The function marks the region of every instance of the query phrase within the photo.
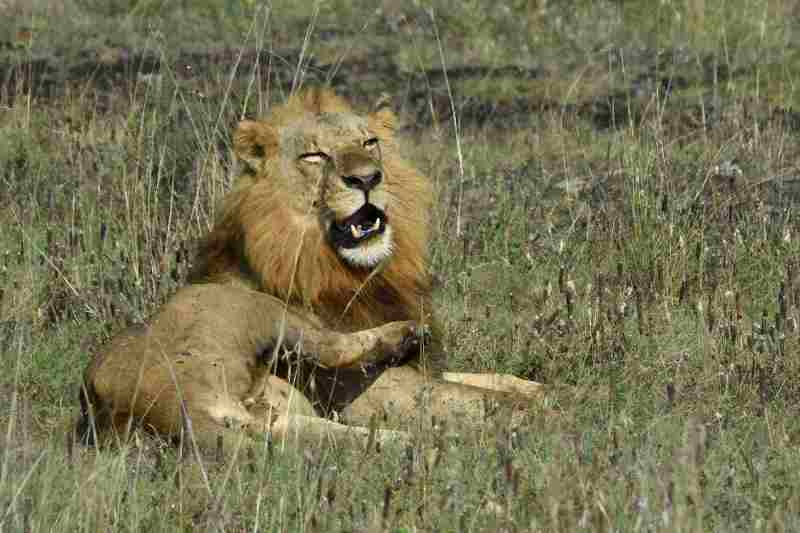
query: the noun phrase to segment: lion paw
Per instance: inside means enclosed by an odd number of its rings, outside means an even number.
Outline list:
[[[397,348],[395,358],[401,360],[414,355],[418,354],[421,349],[426,345],[430,343],[432,335],[430,329],[427,325],[420,325],[416,324],[404,335]]]
[[[418,354],[423,347],[430,342],[431,336],[430,328],[426,326],[420,326],[416,321],[400,321],[389,323],[373,329],[355,333],[345,337],[347,342],[341,351],[350,355],[346,364],[340,366],[365,368],[378,364],[396,364]]]
[[[394,364],[402,362],[409,358],[419,354],[425,345],[430,343],[432,335],[429,326],[409,321],[403,325],[400,335],[400,339],[392,346],[391,344],[387,351],[389,354],[388,361]]]

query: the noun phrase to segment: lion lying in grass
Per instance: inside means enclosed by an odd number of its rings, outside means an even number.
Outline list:
[[[260,121],[242,121],[234,135],[234,149],[245,170],[226,199],[216,225],[204,241],[190,285],[177,292],[145,327],[131,328],[118,335],[93,359],[86,372],[81,398],[83,416],[79,428],[90,436],[111,428],[124,435],[136,424],[174,439],[188,428],[199,444],[212,447],[220,436],[271,434],[271,438],[366,440],[371,419],[384,427],[401,428],[421,412],[443,418],[459,410],[475,423],[482,421],[487,397],[503,397],[522,404],[540,396],[540,385],[505,375],[439,373],[440,350],[431,312],[431,292],[426,260],[433,192],[430,182],[400,158],[393,134],[395,116],[386,108],[364,117],[355,113],[346,102],[326,90],[311,90],[295,96]],[[378,430],[378,441],[403,439],[403,431]]]

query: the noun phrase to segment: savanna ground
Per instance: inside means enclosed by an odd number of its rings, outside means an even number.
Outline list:
[[[779,531],[800,529],[800,421],[800,144],[800,2],[772,0],[588,1],[375,1],[165,2],[157,0],[0,0],[0,514],[0,531],[165,531],[195,529],[317,531],[576,531]],[[210,227],[218,201],[231,184],[230,133],[240,116],[255,116],[301,85],[328,83],[365,109],[386,92],[401,116],[408,156],[434,179],[439,193],[431,266],[452,369],[510,372],[554,385],[553,417],[537,416],[512,432],[500,412],[475,433],[454,433],[446,421],[413,430],[415,446],[377,450],[264,448],[197,465],[178,450],[145,436],[99,452],[75,444],[69,427],[77,414],[77,387],[91,349],[127,323],[141,322],[183,282],[196,240]]]

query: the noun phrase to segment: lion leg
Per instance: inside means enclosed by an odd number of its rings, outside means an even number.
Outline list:
[[[408,434],[400,431],[370,429],[366,427],[347,426],[321,418],[314,414],[313,406],[299,391],[282,379],[270,376],[267,390],[251,409],[246,409],[242,403],[229,396],[212,392],[187,395],[183,402],[175,395],[161,398],[161,411],[182,412],[174,418],[181,421],[180,429],[175,427],[171,433],[173,440],[182,439],[185,446],[196,446],[207,453],[216,449],[226,454],[242,445],[252,446],[266,438],[283,446],[290,444],[317,445],[326,442],[336,445],[354,445],[364,447],[372,440],[380,444],[409,442]]]
[[[412,321],[396,321],[374,328],[348,333],[339,333],[312,325],[296,315],[287,315],[284,327],[284,345],[293,345],[305,356],[312,357],[315,363],[324,368],[337,368],[352,369],[392,360],[401,360],[409,354],[416,352],[424,341],[425,333]],[[271,362],[267,360],[258,365],[253,371],[253,382],[250,390],[244,400],[245,405],[252,405],[257,397],[263,393],[272,374]]]
[[[277,418],[270,427],[270,435],[274,442],[297,442],[317,446],[324,442],[339,445],[365,447],[369,445],[371,438],[374,442],[384,445],[389,443],[406,444],[411,440],[407,432],[347,425],[322,418],[299,415],[285,415]]]
[[[285,380],[274,376],[268,376],[264,393],[254,402],[248,412],[255,422],[249,424],[247,429],[253,435],[268,433],[273,442],[284,444],[297,442],[313,445],[326,441],[336,444],[344,443],[365,446],[370,438],[370,429],[363,427],[347,426],[317,416],[311,402],[297,389]],[[397,442],[406,442],[409,438],[404,432],[385,430],[376,430],[372,435],[373,440],[380,443]]]
[[[443,380],[452,383],[457,383],[494,391],[508,393],[527,397],[533,399],[541,399],[544,397],[546,388],[543,384],[536,382],[522,379],[512,375],[506,374],[478,373],[466,373],[444,372],[441,376]]]
[[[326,368],[350,368],[400,360],[419,349],[423,341],[425,334],[414,321],[403,321],[391,322],[378,327],[349,333],[341,333],[321,328],[313,327],[306,323],[287,320],[286,337],[284,344],[294,344],[300,347],[302,353],[313,357],[315,363]]]
[[[307,445],[318,446],[323,443],[338,445],[366,447],[372,441],[380,444],[397,443],[404,444],[410,440],[406,432],[345,425],[312,415],[297,413],[297,409],[279,411],[280,408],[263,411],[256,410],[249,412],[241,410],[239,402],[224,406],[217,404],[210,411],[207,406],[189,413],[194,441],[201,449],[210,450],[219,445],[222,438],[225,447],[229,450],[231,444],[237,444],[241,440],[250,445],[256,442],[262,442],[265,437],[269,438],[273,443],[281,445]]]
[[[163,346],[172,347],[175,337],[179,335],[189,340],[198,339],[220,354],[230,353],[238,357],[249,357],[255,354],[268,354],[279,345],[295,349],[315,363],[328,368],[345,368],[401,359],[421,346],[427,333],[413,321],[396,321],[377,327],[351,333],[336,332],[322,326],[317,318],[286,308],[284,302],[270,295],[242,288],[211,285],[198,285],[182,289],[161,311],[151,326],[161,338]],[[188,328],[183,325],[186,316],[192,316],[196,319]],[[208,335],[207,331],[214,331],[214,336]]]
[[[362,394],[344,409],[341,414],[346,422],[352,424],[363,424],[372,417],[377,417],[382,426],[394,427],[407,425],[410,420],[418,419],[421,413],[441,419],[459,418],[468,424],[475,426],[484,422],[494,403],[511,407],[512,424],[517,422],[530,404],[530,398],[468,385],[430,378],[415,368],[408,366],[389,368]]]
[[[180,441],[190,447],[197,445],[200,449],[213,450],[221,436],[227,442],[234,442],[241,437],[240,429],[252,425],[256,420],[238,401],[224,390],[207,387],[191,387],[182,374],[183,369],[170,371],[166,364],[143,373],[137,383],[127,383],[125,388],[116,388],[108,372],[100,372],[81,389],[82,416],[77,428],[78,436],[88,442],[95,442],[95,436],[102,437],[101,443],[110,437],[125,441],[138,426],[176,443]]]

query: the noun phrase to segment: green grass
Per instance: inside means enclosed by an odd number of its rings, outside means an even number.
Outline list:
[[[306,3],[198,2],[72,0],[57,8],[50,2],[7,2],[0,37],[0,76],[15,71],[0,97],[0,365],[0,531],[54,530],[509,531],[792,531],[800,528],[798,401],[800,397],[800,228],[796,185],[800,176],[795,79],[800,51],[791,20],[793,4],[773,1],[601,2],[420,2],[417,7],[399,1]],[[92,349],[124,325],[145,320],[185,279],[195,241],[207,230],[219,200],[230,185],[230,131],[242,114],[255,114],[284,97],[292,82],[307,27],[313,28],[303,58],[308,83],[321,82],[340,56],[346,60],[333,86],[364,107],[388,91],[400,113],[407,153],[438,185],[432,264],[451,368],[508,372],[550,384],[555,419],[537,415],[512,433],[500,412],[476,432],[455,433],[455,423],[413,429],[414,446],[381,452],[332,448],[251,450],[221,463],[210,457],[201,467],[151,436],[99,451],[74,445],[68,430],[77,413],[78,384]],[[442,67],[445,60],[460,124],[461,175]],[[271,50],[272,63],[257,64],[238,50]],[[141,57],[159,57],[165,63],[159,74],[146,73]],[[509,65],[533,70],[539,74],[523,79],[498,70]],[[37,60],[53,66],[44,78],[35,73]],[[484,70],[457,76],[469,64]]]

